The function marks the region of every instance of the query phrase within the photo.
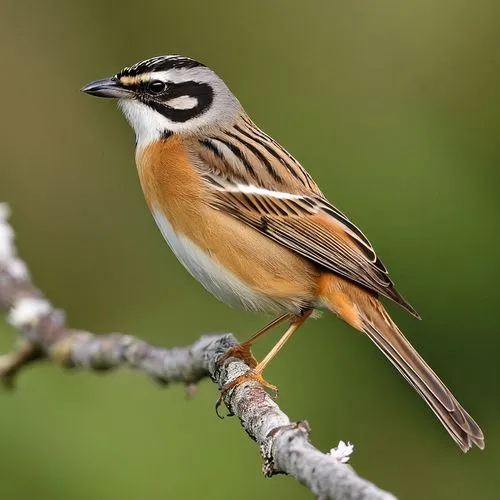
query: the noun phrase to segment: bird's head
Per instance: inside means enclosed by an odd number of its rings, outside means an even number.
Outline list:
[[[143,146],[164,134],[179,133],[196,134],[207,128],[235,119],[241,111],[241,106],[221,78],[205,65],[190,58],[176,55],[156,57],[142,61],[123,69],[112,77],[92,82],[82,88],[82,91],[94,96],[118,99],[119,105],[136,133],[138,145]]]

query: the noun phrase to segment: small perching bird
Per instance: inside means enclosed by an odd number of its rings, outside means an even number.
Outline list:
[[[243,359],[254,369],[225,386],[224,390],[253,379],[273,390],[277,388],[264,380],[262,371],[290,337],[316,309],[325,308],[368,336],[427,403],[462,450],[466,451],[474,444],[483,450],[484,438],[481,429],[406,339],[386,311],[378,297],[388,297],[418,318],[416,311],[396,290],[385,267],[364,235],[350,220],[327,200],[309,174],[286,150],[254,124],[221,78],[206,66],[188,57],[173,55],[152,58],[123,69],[113,77],[92,82],[81,90],[94,96],[115,98],[136,133],[136,161],[141,184],[148,205],[164,237],[181,263],[205,288],[225,303],[251,311],[273,313],[277,318],[244,343],[228,351],[224,357],[235,356]],[[283,322],[289,322],[287,330],[265,358],[258,364],[249,350],[254,342]]]

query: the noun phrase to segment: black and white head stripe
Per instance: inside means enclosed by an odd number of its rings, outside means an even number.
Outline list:
[[[159,56],[135,64],[120,71],[115,77],[124,87],[134,91],[135,99],[147,105],[174,123],[182,123],[199,116],[207,111],[213,102],[214,92],[211,85],[207,82],[205,72],[209,70],[201,63],[190,58],[182,56]]]
[[[115,75],[114,80],[118,86],[126,91],[119,104],[136,132],[139,147],[159,137],[166,131],[174,133],[181,132],[188,133],[197,131],[204,127],[212,127],[216,124],[231,122],[243,112],[240,104],[223,81],[214,71],[197,61],[187,57],[175,55],[155,57],[135,64],[122,70]]]
[[[169,55],[165,56],[159,56],[138,62],[132,66],[122,69],[116,76],[117,80],[125,76],[135,76],[147,73],[163,71],[167,71],[173,69],[189,69],[197,67],[206,67],[203,64],[195,60],[184,56],[176,55]]]

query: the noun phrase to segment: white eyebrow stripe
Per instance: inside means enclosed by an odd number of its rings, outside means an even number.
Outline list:
[[[253,185],[236,184],[236,187],[232,187],[224,189],[225,191],[232,192],[239,192],[247,194],[252,194],[274,198],[281,199],[297,200],[303,198],[303,196],[284,192],[270,190]]]

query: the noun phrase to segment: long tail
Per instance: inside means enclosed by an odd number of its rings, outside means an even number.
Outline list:
[[[464,409],[455,398],[450,391],[412,346],[389,316],[381,302],[367,291],[333,275],[326,275],[322,281],[321,295],[326,306],[347,322],[357,329],[367,334],[369,337],[427,403],[451,436],[464,452],[468,451],[473,444],[484,449],[484,437],[482,431],[473,419]]]

